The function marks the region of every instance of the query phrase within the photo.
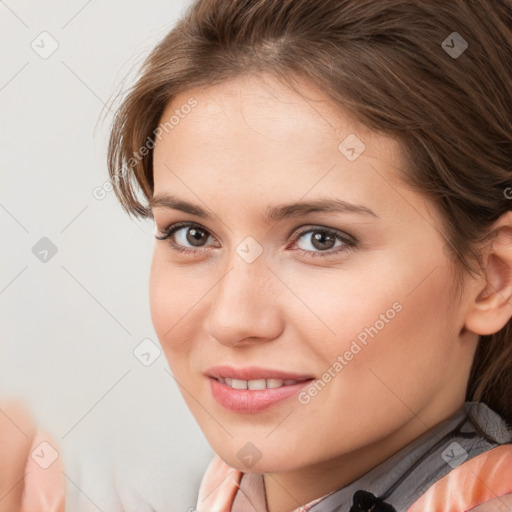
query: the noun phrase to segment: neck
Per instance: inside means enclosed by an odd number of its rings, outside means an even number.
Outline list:
[[[286,472],[263,474],[268,512],[290,512],[330,493],[343,488],[361,477],[429,430],[427,423],[415,416],[397,430],[385,437],[352,452],[343,454],[328,460],[309,466]],[[453,414],[454,410],[442,418],[429,424],[433,426],[439,423]]]

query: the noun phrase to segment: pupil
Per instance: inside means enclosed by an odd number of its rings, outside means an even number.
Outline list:
[[[317,233],[313,235],[313,244],[316,248],[323,249],[332,247],[332,243],[334,239],[330,234],[321,232],[317,232]],[[330,247],[325,247],[326,241],[327,240],[328,240],[327,245]],[[319,246],[316,245],[319,243]]]
[[[199,246],[199,244],[196,242],[200,242],[203,237],[204,239],[204,231],[193,228],[190,228],[187,237],[187,241],[193,245]]]

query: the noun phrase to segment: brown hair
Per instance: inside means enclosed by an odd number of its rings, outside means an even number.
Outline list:
[[[112,128],[108,156],[109,171],[116,195],[128,214],[151,218],[151,210],[139,201],[135,189],[139,186],[147,200],[153,196],[152,150],[163,110],[177,93],[192,87],[213,85],[246,73],[265,71],[291,83],[296,76],[320,86],[325,94],[365,125],[394,137],[402,144],[409,166],[403,180],[432,200],[441,213],[448,252],[460,271],[476,272],[472,264],[480,261],[481,242],[489,239],[491,224],[512,207],[507,189],[512,186],[512,4],[506,0],[320,0],[198,0],[190,6],[181,20],[153,50],[142,67],[138,78],[117,112]],[[466,399],[483,401],[512,424],[512,329],[510,321],[500,332],[480,338],[468,384]]]

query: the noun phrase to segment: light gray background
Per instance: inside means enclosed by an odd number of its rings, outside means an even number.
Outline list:
[[[0,140],[0,221],[2,241],[2,264],[0,270],[0,395],[25,401],[40,425],[48,429],[59,443],[67,477],[69,511],[116,510],[185,512],[194,505],[199,481],[212,453],[183,400],[162,354],[147,368],[132,354],[135,347],[146,337],[158,344],[149,313],[148,277],[154,239],[152,221],[137,222],[125,214],[111,191],[99,200],[92,193],[108,181],[105,157],[110,114],[101,125],[100,114],[127,74],[133,71],[155,43],[170,29],[189,2],[182,0],[159,0],[128,2],[120,0],[74,0],[70,1],[0,0],[0,29],[2,64],[0,68],[1,135]],[[31,250],[42,237],[48,237],[59,251],[45,263],[39,260]],[[52,41],[39,35],[46,30],[59,45],[52,55],[43,59],[31,46],[34,39],[41,52],[50,48]]]

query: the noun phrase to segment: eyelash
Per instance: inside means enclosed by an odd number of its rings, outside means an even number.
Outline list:
[[[343,243],[343,246],[339,246],[336,250],[326,251],[309,251],[302,249],[295,249],[301,253],[311,258],[320,257],[327,257],[354,249],[357,245],[357,240],[351,236],[341,234],[341,232],[328,228],[318,227],[300,231],[294,235],[292,242],[296,242],[303,236],[308,233],[317,232],[327,233]],[[162,241],[169,240],[169,245],[171,249],[180,253],[191,254],[196,254],[205,250],[204,248],[192,249],[181,246],[175,243],[172,239],[173,234],[179,230],[186,227],[191,228],[196,228],[208,233],[208,230],[198,224],[190,222],[179,222],[171,225],[162,230],[160,234],[155,236],[156,239]]]

